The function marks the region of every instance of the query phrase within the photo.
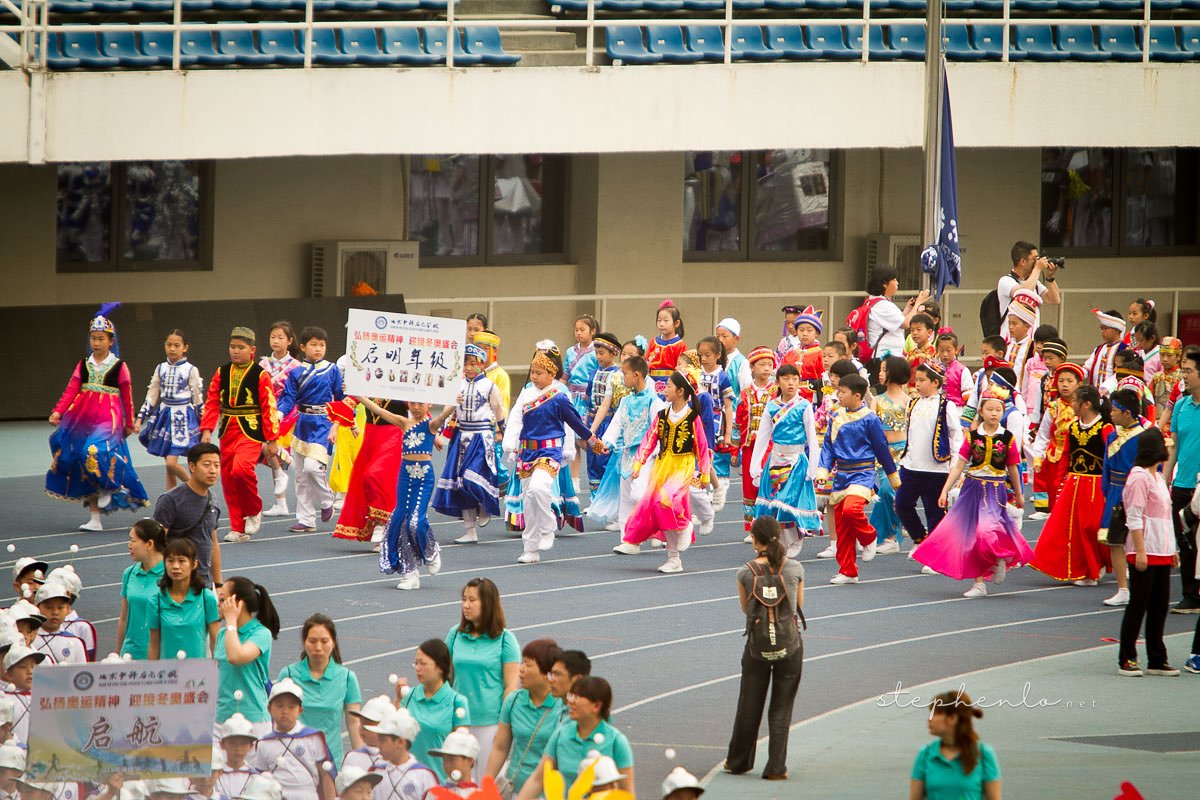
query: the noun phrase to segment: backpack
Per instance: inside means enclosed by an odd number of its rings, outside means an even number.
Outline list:
[[[849,313],[846,318],[846,325],[855,330],[857,337],[857,356],[860,362],[865,364],[872,359],[874,350],[884,333],[872,344],[868,338],[868,322],[870,312],[874,305],[882,300],[882,297],[869,297],[861,305]]]
[[[767,662],[779,661],[793,655],[801,645],[799,624],[796,615],[792,614],[781,572],[770,570],[768,566],[750,560],[747,565],[754,577],[750,598],[750,607],[747,613],[746,631],[748,652],[757,660]],[[804,619],[801,611],[800,620]]]
[[[999,307],[998,286],[984,296],[980,306],[979,315],[983,337],[1000,335],[1002,326],[1002,317]],[[1015,280],[1020,280],[1015,273],[1010,271],[1010,276]]]

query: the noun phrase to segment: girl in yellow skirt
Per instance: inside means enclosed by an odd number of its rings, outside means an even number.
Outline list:
[[[344,502],[346,494],[349,490],[349,483],[354,463],[362,446],[361,434],[364,430],[366,410],[362,404],[358,404],[355,409],[354,424],[350,426],[335,423],[332,459],[328,473],[329,488],[335,493],[334,509],[340,511]],[[336,362],[344,377],[346,355]]]

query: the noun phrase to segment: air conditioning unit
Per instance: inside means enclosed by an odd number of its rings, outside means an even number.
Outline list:
[[[315,298],[353,295],[386,294],[400,294],[416,280],[419,263],[419,243],[414,241],[320,241],[312,243],[310,283],[311,296]]]
[[[898,273],[899,284],[905,291],[918,289],[921,285],[922,275],[920,260],[920,254],[924,248],[919,235],[881,234],[869,234],[867,238],[866,271],[865,281],[869,282],[876,267],[885,265],[894,267]]]

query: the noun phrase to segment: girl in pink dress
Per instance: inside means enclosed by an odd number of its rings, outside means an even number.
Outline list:
[[[290,322],[281,320],[271,324],[269,332],[269,343],[271,354],[260,358],[259,365],[269,376],[273,393],[278,401],[286,385],[289,373],[301,365],[297,357],[299,350],[295,333]],[[271,470],[276,504],[262,512],[264,516],[287,516],[289,512],[286,496],[288,481],[287,469],[290,465],[290,454],[291,432],[299,413],[294,409],[286,418],[279,421],[279,455],[275,457],[264,457],[264,461]]]

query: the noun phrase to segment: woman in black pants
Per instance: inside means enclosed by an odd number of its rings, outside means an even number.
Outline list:
[[[767,710],[769,735],[768,758],[762,777],[768,780],[784,780],[788,777],[786,763],[788,737],[794,703],[801,679],[803,649],[797,626],[795,630],[794,649],[776,660],[765,661],[756,656],[754,644],[748,640],[742,656],[742,674],[737,709],[725,764],[725,770],[737,775],[753,770],[760,722],[770,688],[770,703]],[[774,517],[759,517],[752,525],[751,534],[757,557],[738,571],[737,578],[739,601],[749,620],[764,608],[754,597],[755,571],[780,574],[786,596],[778,607],[789,617],[782,623],[796,625],[795,617],[802,604],[804,570],[800,562],[786,558],[785,549],[779,538],[780,528]]]

